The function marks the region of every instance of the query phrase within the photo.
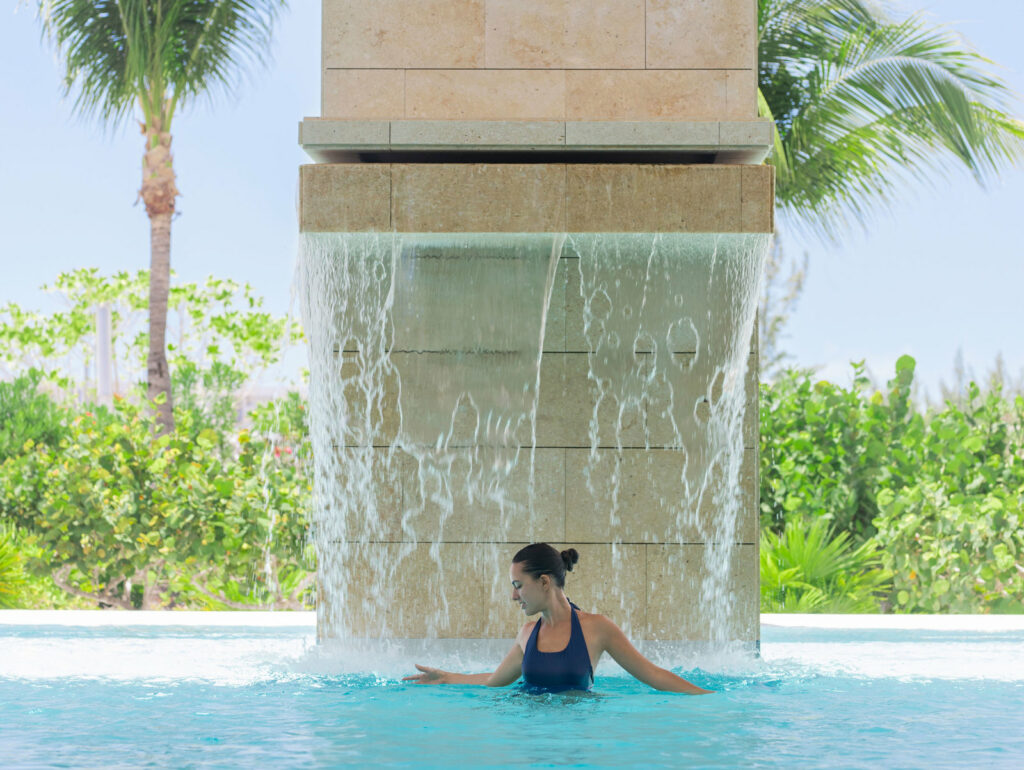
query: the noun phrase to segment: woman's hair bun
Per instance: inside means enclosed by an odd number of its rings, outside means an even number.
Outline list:
[[[566,571],[572,571],[573,567],[579,560],[579,554],[575,548],[569,548],[571,549],[564,550],[560,552],[561,557],[565,565]]]

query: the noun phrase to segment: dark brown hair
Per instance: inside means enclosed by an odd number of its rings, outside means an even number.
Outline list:
[[[571,570],[578,561],[579,555],[575,548],[570,548],[560,552],[546,543],[534,543],[519,550],[512,559],[513,564],[522,564],[522,570],[537,580],[544,574],[550,574],[559,588],[564,587],[566,572]]]

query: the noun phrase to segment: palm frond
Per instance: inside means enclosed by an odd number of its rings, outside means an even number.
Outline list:
[[[895,21],[888,7],[860,0],[760,0],[761,88],[768,113],[774,116],[786,164],[777,167],[778,206],[806,230],[834,239],[853,222],[866,223],[903,181],[933,181],[960,167],[968,170],[981,185],[1024,156],[1024,126],[1008,112],[1016,103],[1008,87],[990,71],[993,63],[978,54],[947,27],[930,27],[919,14]]]
[[[129,116],[137,104],[148,121],[159,118],[165,131],[178,107],[217,90],[232,91],[244,72],[267,61],[272,27],[286,0],[38,0],[39,14],[44,33],[57,48],[65,65],[63,81],[66,94],[76,93],[75,109],[82,114],[116,125]]]
[[[878,610],[877,597],[891,588],[891,573],[881,568],[881,560],[877,545],[869,541],[854,549],[846,532],[835,533],[825,519],[818,518],[807,528],[798,520],[788,522],[781,535],[766,530],[761,536],[760,555],[762,611],[797,612],[874,612]]]
[[[777,175],[789,175],[789,166],[787,154],[788,150],[782,139],[777,123],[763,93],[759,88],[757,93],[758,101],[758,117],[765,118],[772,121],[773,126],[772,135],[773,141],[772,152],[767,162],[775,167]]]

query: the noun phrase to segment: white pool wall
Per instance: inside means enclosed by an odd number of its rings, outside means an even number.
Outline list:
[[[79,627],[140,626],[271,627],[315,628],[316,612],[215,611],[23,610],[0,610],[0,625],[74,626]],[[981,631],[986,632],[1024,631],[1024,615],[986,615],[822,614],[760,614],[761,627],[871,630]]]

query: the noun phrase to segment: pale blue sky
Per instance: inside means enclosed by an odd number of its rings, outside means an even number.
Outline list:
[[[1024,239],[1024,169],[1014,169],[985,192],[963,174],[930,187],[908,188],[902,201],[880,216],[866,232],[852,231],[841,248],[799,239],[792,230],[783,230],[788,252],[810,252],[809,279],[784,344],[799,365],[822,366],[822,375],[848,382],[849,360],[865,358],[881,380],[890,376],[895,359],[904,352],[916,356],[924,386],[933,393],[940,378],[949,379],[956,348],[962,347],[967,363],[981,375],[1001,351],[1011,372],[1024,372]],[[149,265],[148,223],[142,206],[135,203],[143,141],[134,126],[110,134],[72,115],[70,101],[60,97],[59,70],[29,7],[7,0],[0,7],[0,283],[0,304],[13,300],[26,307],[45,308],[51,303],[37,288],[64,270],[93,265],[106,272]],[[307,160],[296,144],[298,119],[319,113],[319,1],[295,0],[277,30],[272,67],[247,82],[233,98],[198,106],[175,119],[173,147],[181,197],[172,235],[172,265],[181,279],[199,280],[210,274],[248,280],[276,312],[287,310],[296,237],[295,210],[297,166]],[[907,9],[927,10],[936,22],[951,22],[982,53],[1002,65],[1002,74],[1018,92],[1024,92],[1024,4],[1017,0],[905,0]]]

